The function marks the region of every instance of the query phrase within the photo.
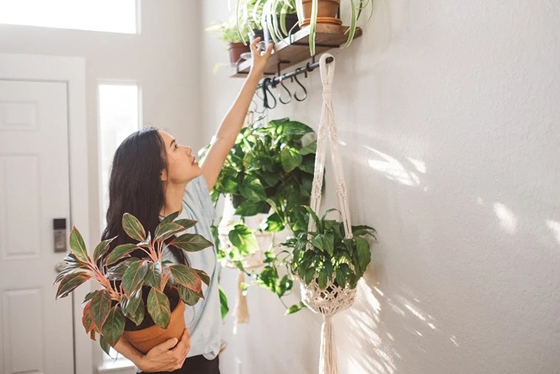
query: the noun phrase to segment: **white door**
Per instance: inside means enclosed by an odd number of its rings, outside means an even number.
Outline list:
[[[25,373],[68,374],[74,373],[72,297],[55,301],[55,288],[52,284],[57,273],[55,267],[66,254],[54,251],[53,219],[65,219],[68,233],[71,227],[70,210],[68,119],[68,94],[66,82],[44,81],[0,80],[0,370],[0,374]],[[81,323],[80,317],[74,323]]]

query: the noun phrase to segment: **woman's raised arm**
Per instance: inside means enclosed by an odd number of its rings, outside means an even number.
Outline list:
[[[248,109],[259,82],[263,76],[266,64],[272,52],[273,44],[269,44],[265,53],[261,54],[256,45],[261,40],[258,38],[251,43],[251,51],[253,62],[247,78],[241,90],[232,106],[227,113],[212,140],[210,148],[201,168],[209,189],[212,189],[218,177],[227,156],[235,143],[238,134],[243,126]]]

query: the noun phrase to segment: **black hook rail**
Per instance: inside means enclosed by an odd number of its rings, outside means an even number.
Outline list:
[[[313,56],[312,63],[309,62],[303,67],[298,68],[291,72],[283,74],[278,74],[278,76],[265,78],[258,86],[257,89],[261,89],[265,86],[269,86],[276,87],[276,85],[280,84],[283,80],[294,77],[301,74],[306,74],[313,71],[318,68],[320,63],[315,61],[315,56]],[[334,61],[334,57],[329,57],[326,59],[326,63],[330,63]],[[278,64],[278,71],[280,71],[280,66],[282,62],[281,60]]]

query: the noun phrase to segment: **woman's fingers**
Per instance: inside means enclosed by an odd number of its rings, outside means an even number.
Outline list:
[[[171,338],[160,344],[151,349],[154,350],[156,350],[162,352],[170,350],[177,345],[178,341],[176,338]]]

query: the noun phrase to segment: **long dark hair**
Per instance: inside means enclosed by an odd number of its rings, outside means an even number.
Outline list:
[[[148,127],[131,134],[119,145],[114,156],[109,183],[109,205],[106,215],[107,225],[102,234],[102,240],[117,237],[111,244],[111,249],[107,254],[118,245],[126,243],[134,243],[135,241],[127,236],[122,226],[122,215],[127,212],[137,217],[146,230],[153,234],[160,221],[159,214],[164,205],[164,185],[161,179],[162,171],[168,172],[165,144],[157,129],[153,127]],[[187,259],[183,251],[178,248],[170,247],[171,251],[179,262],[187,264]],[[140,257],[144,254],[141,250],[131,255]]]

